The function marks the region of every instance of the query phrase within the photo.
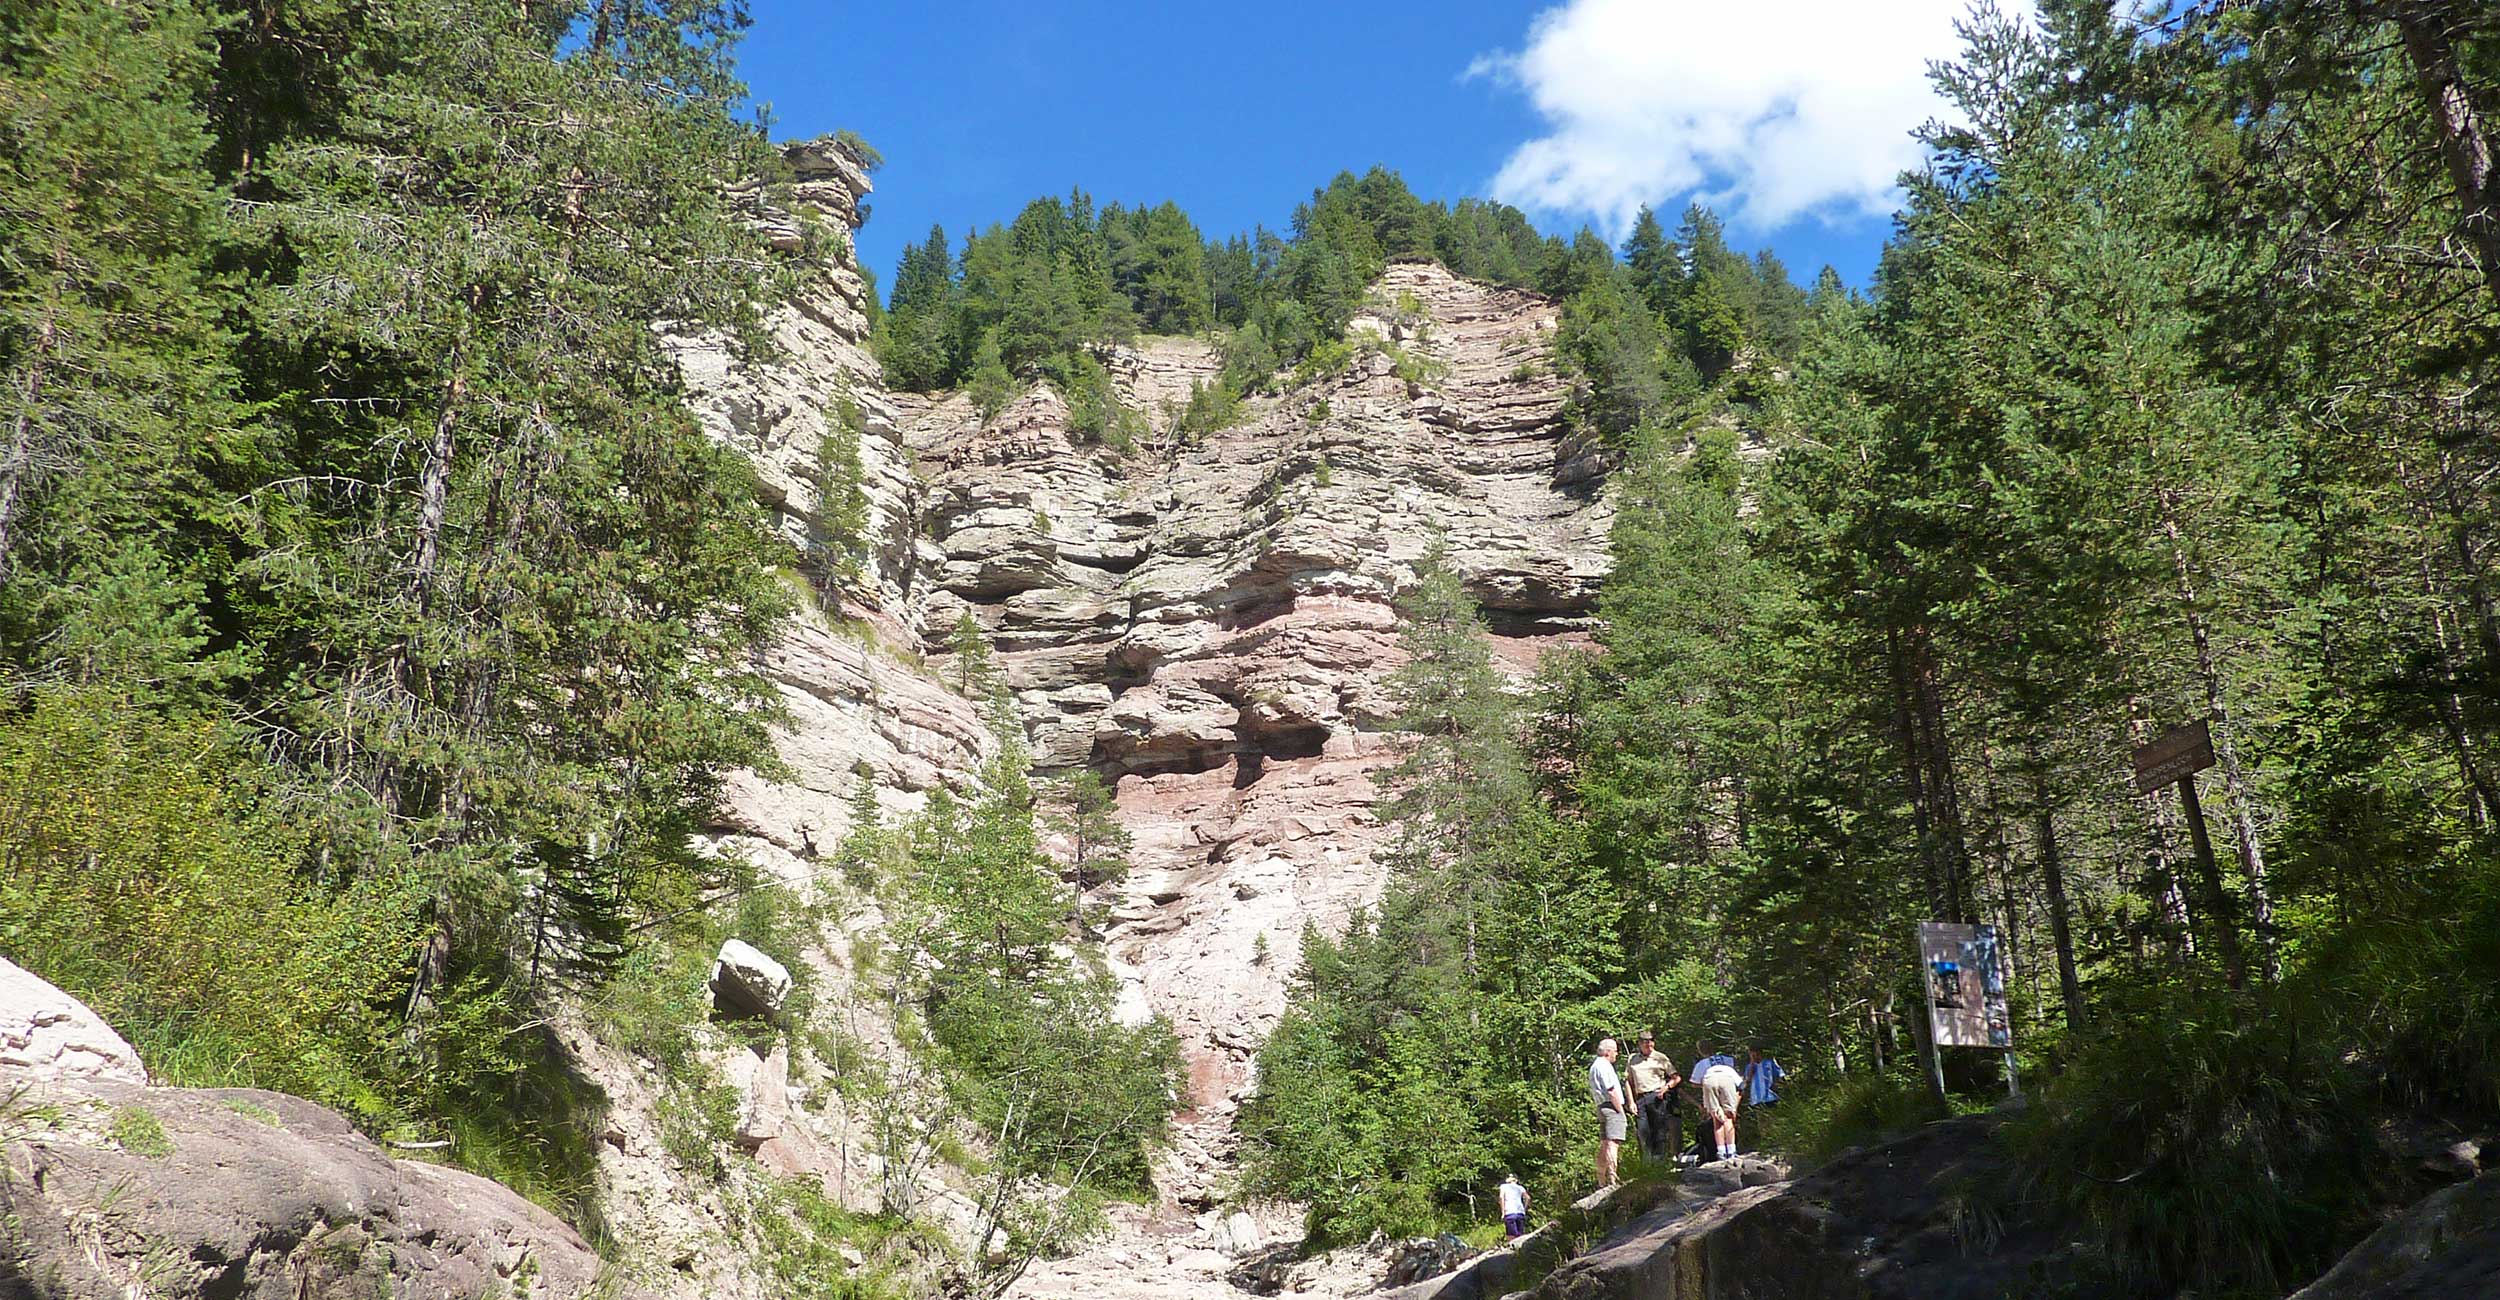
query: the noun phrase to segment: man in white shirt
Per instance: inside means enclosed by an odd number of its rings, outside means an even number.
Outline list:
[[[1600,1041],[1588,1072],[1590,1089],[1601,1132],[1597,1161],[1599,1188],[1612,1187],[1619,1181],[1617,1172],[1619,1148],[1627,1135],[1629,1103],[1613,1063],[1619,1053],[1617,1041],[1609,1037]]]

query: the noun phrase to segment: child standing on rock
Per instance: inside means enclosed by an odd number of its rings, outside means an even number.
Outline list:
[[[1502,1218],[1507,1239],[1517,1240],[1527,1232],[1529,1193],[1513,1174],[1507,1173],[1498,1190]]]

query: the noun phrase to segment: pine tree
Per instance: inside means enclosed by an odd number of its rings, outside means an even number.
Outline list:
[[[1645,205],[1639,209],[1633,228],[1622,247],[1622,256],[1638,293],[1653,313],[1671,320],[1677,316],[1685,280],[1682,249],[1667,237],[1654,212]]]
[[[162,549],[179,565],[190,545],[167,532],[200,513],[204,470],[247,446],[219,336],[210,267],[221,202],[206,172],[211,143],[200,102],[211,70],[211,18],[190,2],[135,8],[93,0],[62,0],[32,7],[0,28],[0,146],[0,212],[0,386],[0,586],[13,619],[12,642],[42,636],[44,624],[71,615],[89,565],[135,546]],[[38,592],[50,597],[42,615],[22,603]]]
[[[865,576],[870,552],[870,504],[866,492],[862,441],[866,426],[864,414],[856,400],[846,393],[836,399],[829,430],[819,446],[817,494],[812,523],[814,553],[821,556],[817,578],[828,592],[859,584]]]
[[[1127,853],[1133,846],[1133,837],[1118,818],[1113,788],[1089,769],[1063,780],[1054,792],[1054,808],[1048,823],[1052,832],[1065,838],[1070,846],[1065,872],[1072,885],[1069,923],[1072,930],[1082,932],[1084,900],[1089,890],[1121,879],[1128,871]]]

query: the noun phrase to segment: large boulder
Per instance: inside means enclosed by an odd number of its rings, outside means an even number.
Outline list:
[[[597,1288],[602,1261],[572,1228],[500,1185],[461,1171],[390,1157],[334,1112],[288,1095],[252,1090],[145,1088],[119,1082],[88,1082],[42,1093],[46,1123],[19,1129],[0,1148],[0,1193],[12,1231],[0,1237],[0,1296],[13,1300],[118,1300],[137,1295],[183,1300],[296,1300],[306,1295],[361,1300],[463,1300],[492,1294],[520,1300],[570,1300]]]
[[[363,1300],[573,1299],[601,1289],[603,1262],[578,1233],[549,1213],[494,1182],[458,1170],[393,1158],[336,1113],[300,1098],[257,1090],[148,1087],[130,1048],[82,1003],[19,968],[0,961],[0,1022],[7,1026],[0,1066],[0,1300],[298,1300],[310,1296]]]
[[[2484,1297],[2500,1295],[2500,1170],[2433,1193],[2368,1237],[2318,1281],[2296,1293],[2290,1300],[2430,1300],[2434,1297]]]
[[[82,1002],[4,958],[0,958],[0,1076],[34,1084],[87,1080],[145,1084],[149,1079],[137,1054],[125,1040]]]
[[[709,980],[717,1008],[726,1014],[771,1019],[778,1016],[792,988],[792,978],[786,967],[746,942],[735,938],[725,941],[717,955]]]
[[[1715,1194],[1703,1200],[1679,1196],[1614,1231],[1588,1252],[1561,1264],[1530,1293],[1537,1300],[1698,1300],[1703,1297],[1741,1297],[1745,1300],[1994,1300],[2060,1279],[2067,1244],[2057,1234],[1987,1203],[1985,1189],[2005,1180],[2007,1158],[1994,1140],[1995,1117],[1976,1116],[1935,1123],[1895,1141],[1853,1152],[1806,1176],[1782,1182],[1740,1160],[1704,1168]]]

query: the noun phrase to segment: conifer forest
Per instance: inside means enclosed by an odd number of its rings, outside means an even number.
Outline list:
[[[272,1093],[335,1111],[329,1143],[498,1182],[551,1242],[462,1295],[881,1296],[1238,1295],[1412,1239],[1498,1254],[1493,1187],[1515,1173],[1551,1222],[1497,1295],[2341,1297],[2499,1293],[2500,1125],[2500,8],[2479,0],[1980,1],[1930,74],[1943,97],[1871,278],[1795,272],[1704,204],[1566,234],[1501,201],[1418,197],[1389,158],[1279,199],[1284,228],[1205,229],[1172,200],[1069,191],[913,240],[882,286],[852,250],[878,150],[852,133],[786,149],[739,74],[744,0],[16,0],[0,19],[0,956],[125,1038],[147,1081],[85,1102],[16,1057],[0,1003],[0,1297],[455,1294],[422,1242],[348,1253],[269,1228],[231,1259],[114,1199],[60,1201],[82,1159],[201,1188],[183,1153],[314,1129]],[[1772,1048],[1792,1076],[1738,1131],[1788,1178],[1942,1209],[1837,1283],[1760,1210],[1690,1234],[1681,1289],[1640,1290],[1589,1262],[1642,1224],[1590,1201],[1594,1046],[1655,1027],[1668,1058]],[[2009,1050],[1932,1043],[1920,922],[1994,927]],[[1587,555],[1511,536],[1442,500],[1524,475]],[[1965,1141],[1951,1173],[1896,1192],[1861,1153]],[[1186,1284],[1162,1245],[1214,1235],[1234,1280]],[[731,1006],[740,947],[781,973],[764,1015]],[[1215,833],[1267,789],[1295,796],[1287,831]],[[2203,729],[2193,773],[2137,779],[2147,749]],[[1627,1146],[1631,1190],[1694,1176]],[[2384,1248],[2431,1196],[2449,1227]]]

